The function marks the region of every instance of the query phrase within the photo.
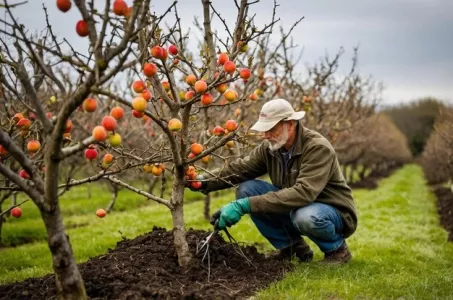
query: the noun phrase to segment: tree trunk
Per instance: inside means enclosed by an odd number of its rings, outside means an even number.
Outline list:
[[[211,199],[210,194],[208,194],[205,196],[204,203],[204,217],[206,220],[210,220],[210,205]]]
[[[65,233],[63,222],[60,211],[59,205],[58,204],[52,212],[40,211],[46,227],[48,238],[48,244],[52,254],[53,270],[54,268],[57,290],[61,299],[87,299],[84,283],[75,260],[70,243],[69,238]]]
[[[174,245],[178,256],[178,260],[179,266],[184,269],[188,269],[192,258],[187,242],[186,237],[186,233],[184,221],[183,201],[184,193],[184,181],[180,179],[175,177],[172,193],[172,201],[173,209],[171,210],[173,225],[173,229]]]

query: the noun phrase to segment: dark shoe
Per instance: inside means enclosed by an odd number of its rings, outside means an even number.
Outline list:
[[[340,264],[347,263],[352,257],[352,255],[347,246],[346,242],[345,242],[336,250],[331,252],[325,253],[325,256],[323,260],[324,263],[335,264]]]
[[[285,248],[278,250],[269,256],[270,259],[281,260],[291,260],[294,255],[302,262],[308,262],[313,260],[313,252],[310,248],[308,244],[303,240],[300,241],[290,247]]]

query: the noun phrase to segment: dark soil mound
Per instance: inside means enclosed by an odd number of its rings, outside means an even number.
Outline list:
[[[388,177],[393,174],[396,170],[400,168],[400,166],[396,166],[386,170],[376,171],[375,171],[371,173],[366,177],[362,180],[358,181],[354,183],[350,183],[349,185],[351,188],[355,188],[376,189],[378,186],[378,181],[384,178]]]
[[[232,244],[224,241],[221,236],[215,236],[210,245],[210,280],[208,281],[207,259],[202,263],[200,254],[194,258],[194,264],[188,271],[184,272],[179,268],[173,244],[173,234],[161,228],[153,228],[152,232],[131,240],[125,240],[118,243],[116,248],[103,255],[91,259],[85,263],[79,265],[85,283],[88,296],[93,299],[242,299],[254,294],[258,290],[268,286],[271,282],[281,279],[285,272],[291,270],[291,264],[267,259],[252,246],[246,246],[240,247],[245,255],[252,261],[253,265],[249,265],[235,250]],[[55,282],[53,274],[40,278],[33,278],[17,283],[0,286],[0,299],[56,299],[56,293]],[[189,230],[187,236],[189,246],[195,256],[196,243],[207,235],[202,231]]]
[[[440,219],[441,225],[448,231],[449,235],[448,239],[453,242],[453,194],[450,189],[443,187],[435,189],[434,191],[438,199],[437,204],[437,208]]]

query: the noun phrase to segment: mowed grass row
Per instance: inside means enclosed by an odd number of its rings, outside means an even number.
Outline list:
[[[309,242],[315,251],[315,261],[308,264],[296,264],[296,270],[286,275],[283,280],[258,293],[256,298],[263,299],[337,299],[377,298],[430,299],[453,299],[453,244],[447,242],[446,232],[439,227],[435,206],[435,198],[424,182],[421,169],[416,165],[408,165],[381,182],[379,188],[373,191],[355,190],[354,194],[359,214],[359,227],[356,233],[347,241],[354,256],[350,264],[339,266],[327,266],[319,263],[323,255],[314,244]],[[68,204],[65,199],[62,204],[66,217],[67,230],[78,262],[86,261],[90,257],[104,253],[123,237],[131,238],[150,231],[154,225],[171,229],[171,218],[166,208],[156,204],[146,205],[147,201],[128,193],[124,192],[118,201],[119,208],[123,207],[124,211],[114,212],[103,219],[96,218],[93,213],[98,206],[105,207],[109,200],[109,195],[99,195],[98,201],[94,195],[91,200],[74,199]],[[46,243],[42,241],[0,251],[0,284],[35,276],[41,276],[52,271],[50,254]],[[250,221],[249,217],[245,217],[240,223],[232,228],[231,232],[238,240],[248,243],[258,243],[261,250],[266,251],[271,249],[270,245],[263,239]],[[187,226],[200,229],[210,229],[210,225],[202,217],[202,201],[186,205],[185,212]],[[42,222],[32,217],[16,220],[5,227],[5,231],[16,232],[14,228],[25,228],[27,221],[41,227]],[[212,207],[213,211],[234,198],[232,192],[213,200]],[[89,201],[83,207],[71,210],[75,213],[80,211],[79,215],[69,214],[70,204],[77,206],[79,201]]]

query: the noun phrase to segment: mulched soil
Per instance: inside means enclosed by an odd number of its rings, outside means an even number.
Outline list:
[[[443,227],[448,231],[449,235],[448,237],[449,241],[453,241],[453,194],[449,188],[441,187],[435,189],[434,192],[436,195],[438,200],[437,203],[437,207],[438,213],[440,217],[440,222]]]
[[[195,256],[196,243],[208,234],[203,231],[189,230],[187,236],[189,246],[194,255],[194,264],[188,271],[184,272],[179,268],[176,253],[174,249],[172,232],[164,229],[155,227],[152,232],[131,240],[124,240],[118,243],[116,248],[79,265],[80,270],[84,279],[88,296],[92,299],[244,299],[252,295],[257,291],[282,278],[284,274],[292,269],[293,265],[288,262],[282,262],[268,259],[253,246],[240,246],[243,252],[254,265],[249,265],[237,252],[231,243],[224,241],[222,237],[218,235],[211,241],[210,250],[210,280],[208,280],[207,258],[203,263],[201,255]],[[41,278],[33,278],[17,283],[0,286],[0,299],[56,299],[55,277],[51,274]]]

